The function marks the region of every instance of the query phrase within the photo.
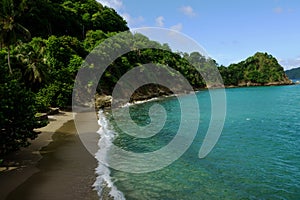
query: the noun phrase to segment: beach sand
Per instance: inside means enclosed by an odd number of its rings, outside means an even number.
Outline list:
[[[95,170],[97,166],[97,161],[86,149],[82,143],[76,131],[72,112],[63,112],[50,118],[50,123],[45,127],[38,129],[42,133],[33,141],[31,146],[8,156],[6,159],[8,166],[0,169],[0,199],[15,200],[23,199],[38,200],[46,200],[50,199],[63,200],[100,199],[92,186],[96,179]],[[99,139],[95,133],[99,127],[95,122],[87,127],[87,132],[92,133],[95,144]]]

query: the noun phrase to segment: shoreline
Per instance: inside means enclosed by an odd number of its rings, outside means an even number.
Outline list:
[[[0,191],[1,195],[0,199],[7,199],[9,200],[20,199],[99,199],[97,192],[93,187],[97,177],[95,171],[98,165],[97,159],[90,154],[82,144],[76,130],[74,123],[73,112],[60,112],[59,114],[49,116],[50,123],[46,126],[36,130],[41,132],[29,147],[23,149],[8,156],[9,161],[7,167],[0,167]],[[134,102],[132,104],[137,104],[168,97],[177,96],[173,94],[168,96],[164,95],[159,97],[148,99],[146,101]],[[104,186],[104,194],[103,199],[110,199],[109,195],[110,189]],[[93,127],[87,127],[88,132],[93,132]]]
[[[36,139],[32,141],[30,146],[6,156],[7,166],[0,168],[0,187],[1,199],[13,200],[16,199],[31,199],[29,200],[40,199],[100,199],[93,187],[96,177],[95,170],[97,166],[97,160],[85,149],[76,131],[72,112],[61,112],[57,115],[49,116],[50,123],[46,126],[36,130],[41,132]]]
[[[195,93],[203,91],[218,89],[224,89],[241,88],[262,87],[270,87],[283,86],[287,86],[296,85],[294,82],[290,80],[290,82],[271,82],[264,84],[253,83],[234,85],[213,86],[195,89],[190,92],[195,92]],[[144,103],[150,101],[156,100],[184,95],[186,95],[190,93],[188,92],[186,93],[180,93],[176,94],[172,93],[168,94],[158,94],[142,95],[143,98],[134,98],[129,102],[125,102],[125,104],[121,104],[116,108],[120,107],[124,107],[132,105]],[[112,96],[108,94],[96,94],[95,99],[95,109],[98,111],[102,109],[102,110],[109,109],[112,107]]]

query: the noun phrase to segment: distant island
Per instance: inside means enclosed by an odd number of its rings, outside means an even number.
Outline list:
[[[285,72],[290,79],[300,79],[300,66],[299,68],[289,69],[291,70],[286,70]]]

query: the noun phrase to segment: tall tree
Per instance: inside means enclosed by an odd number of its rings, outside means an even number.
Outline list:
[[[12,74],[12,70],[10,60],[10,55],[11,45],[15,44],[19,36],[23,36],[26,40],[30,38],[30,32],[23,26],[16,21],[16,17],[20,16],[24,10],[25,9],[26,1],[24,0],[1,0],[0,3],[1,12],[0,13],[0,41],[1,47],[3,46],[7,47],[7,51],[8,55],[7,60],[8,61],[9,73]]]
[[[21,69],[24,80],[25,83],[32,89],[38,89],[40,88],[42,83],[45,83],[47,76],[47,71],[50,65],[48,60],[46,56],[46,43],[43,39],[39,38],[33,38],[31,42],[29,43],[24,43],[19,45],[15,48],[16,52],[16,57],[20,64],[20,69]]]

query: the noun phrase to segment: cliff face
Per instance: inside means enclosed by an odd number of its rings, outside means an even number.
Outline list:
[[[274,86],[287,85],[291,85],[294,83],[286,76],[285,75],[281,81],[274,81],[263,83],[259,83],[248,81],[250,82],[242,82],[238,84],[238,87],[242,87],[259,86]]]
[[[168,96],[174,93],[167,88],[159,85],[150,84],[152,85],[147,85],[143,86],[138,89],[132,94],[129,102],[125,102],[128,100],[124,99],[116,99],[114,100],[119,102],[114,102],[116,106],[121,106],[126,104],[127,103],[133,103],[138,101],[142,101],[158,97]],[[111,107],[113,98],[109,95],[102,95],[96,94],[95,99],[95,106],[97,110],[109,107]]]

